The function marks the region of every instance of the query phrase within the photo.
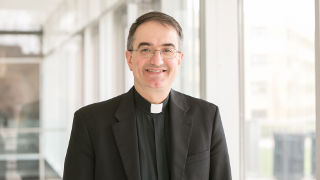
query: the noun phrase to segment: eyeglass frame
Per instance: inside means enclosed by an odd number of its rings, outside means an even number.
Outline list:
[[[151,48],[140,48],[136,49],[131,49],[127,51],[131,52],[135,51],[138,52],[138,55],[145,58],[150,58],[154,56],[156,51],[159,51],[161,57],[167,59],[171,59],[175,58],[177,53],[181,53],[181,51],[177,50],[174,48],[163,48],[159,50]],[[167,49],[173,50],[173,57],[165,57],[163,54],[163,50],[164,50]],[[147,53],[150,53],[150,55],[142,55],[141,50],[144,50],[142,49],[147,49],[150,51]]]

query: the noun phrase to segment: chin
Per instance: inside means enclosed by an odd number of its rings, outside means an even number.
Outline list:
[[[150,83],[149,86],[150,88],[161,89],[165,88],[168,86],[162,83]]]
[[[157,89],[161,89],[165,88],[165,87],[157,85],[149,85],[150,88]]]

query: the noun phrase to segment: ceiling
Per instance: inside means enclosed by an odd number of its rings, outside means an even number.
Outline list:
[[[0,30],[28,30],[28,25],[30,29],[34,29],[31,27],[41,26],[55,9],[56,9],[63,0],[0,0]]]

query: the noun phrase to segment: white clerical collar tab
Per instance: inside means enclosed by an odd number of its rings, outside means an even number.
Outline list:
[[[162,112],[162,108],[163,104],[162,103],[160,104],[151,104],[151,113],[161,113]]]

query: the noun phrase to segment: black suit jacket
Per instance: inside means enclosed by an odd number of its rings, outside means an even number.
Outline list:
[[[129,92],[109,100],[84,107],[75,112],[72,130],[64,166],[64,175],[63,180],[140,180],[140,173],[137,132],[135,114],[133,88]],[[226,142],[218,108],[214,105],[205,101],[188,96],[175,91],[171,89],[169,107],[170,120],[168,129],[170,153],[169,167],[171,180],[231,180],[231,173]]]

